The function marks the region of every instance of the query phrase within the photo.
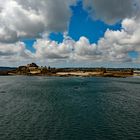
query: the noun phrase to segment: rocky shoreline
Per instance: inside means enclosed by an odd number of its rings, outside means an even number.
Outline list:
[[[44,67],[40,67],[34,63],[30,63],[32,64],[28,64],[25,66],[18,66],[20,67],[13,69],[15,70],[4,70],[0,71],[0,75],[2,76],[11,75],[19,75],[36,76],[50,76],[67,77],[73,76],[86,77],[118,77],[123,78],[133,76],[135,75],[140,76],[140,71],[137,71],[137,74],[133,69],[127,68],[56,68]]]

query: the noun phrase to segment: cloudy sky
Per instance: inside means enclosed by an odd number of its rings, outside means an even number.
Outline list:
[[[22,65],[33,62],[37,63],[39,65],[49,65],[55,67],[102,67],[140,67],[140,0],[4,0],[0,0],[0,66],[15,66]]]

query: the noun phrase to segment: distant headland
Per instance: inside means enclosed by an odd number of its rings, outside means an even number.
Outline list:
[[[102,77],[121,77],[123,78],[133,76],[140,76],[140,69],[126,68],[92,68],[52,68],[49,66],[47,67],[46,65],[45,67],[41,66],[41,67],[34,63],[32,63],[24,66],[20,66],[16,68],[8,68],[10,67],[4,68],[0,68],[0,74],[1,76],[6,75],[19,75],[36,76],[52,76],[67,77],[72,76],[89,77],[97,77],[95,76]]]

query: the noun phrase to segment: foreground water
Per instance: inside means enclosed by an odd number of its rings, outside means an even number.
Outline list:
[[[83,78],[71,77],[67,78],[53,77],[36,77],[17,76],[13,77],[0,77],[0,140],[130,140],[135,140],[140,139],[140,79],[136,78],[124,78],[126,79],[118,78]]]

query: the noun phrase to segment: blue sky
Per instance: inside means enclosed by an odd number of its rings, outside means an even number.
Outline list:
[[[84,36],[88,38],[91,44],[92,43],[97,43],[99,39],[103,37],[107,29],[114,30],[121,30],[121,22],[116,23],[113,25],[109,25],[100,20],[95,20],[90,17],[87,11],[86,12],[83,8],[82,2],[77,2],[79,3],[75,6],[71,6],[72,12],[72,17],[71,17],[68,29],[68,36],[69,36],[76,41],[78,41],[81,36]],[[59,32],[51,32],[49,36],[50,39],[59,42],[57,43],[61,43],[63,40],[63,33]],[[35,39],[25,39],[27,38],[21,40],[26,44],[27,48],[33,52],[34,52],[33,43],[37,40]]]

